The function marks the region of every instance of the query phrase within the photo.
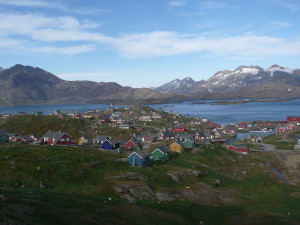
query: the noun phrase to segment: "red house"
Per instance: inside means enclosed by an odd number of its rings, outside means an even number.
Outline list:
[[[288,122],[300,122],[300,116],[288,116],[287,119]]]
[[[177,124],[179,125],[174,125],[176,126],[172,127],[171,131],[174,132],[184,132],[187,128],[188,127],[184,124]]]
[[[229,145],[227,148],[227,150],[240,153],[244,154],[248,154],[249,152],[249,147],[248,145],[236,144],[231,144],[233,145]]]
[[[46,132],[41,138],[40,141],[43,143],[55,145],[65,145],[72,144],[75,142],[72,142],[72,137],[66,133],[62,132],[56,132],[48,131],[50,132]]]
[[[142,147],[141,142],[141,141],[135,138],[132,139],[128,141],[127,141],[125,145],[126,149],[131,149],[140,148]]]

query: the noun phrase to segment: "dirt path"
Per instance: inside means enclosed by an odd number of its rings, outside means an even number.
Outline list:
[[[281,151],[276,153],[281,162],[283,162],[285,167],[286,167],[290,176],[291,181],[295,183],[300,183],[300,153],[298,152],[293,152],[289,151],[283,152],[285,151]]]

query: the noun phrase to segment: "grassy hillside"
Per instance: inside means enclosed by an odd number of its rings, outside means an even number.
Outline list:
[[[132,167],[126,163],[119,160],[124,156],[104,151],[66,147],[50,146],[37,146],[5,144],[0,146],[0,224],[91,224],[198,224],[200,220],[209,225],[254,224],[297,224],[300,219],[300,190],[298,186],[284,184],[266,163],[271,163],[274,168],[281,170],[281,166],[276,157],[267,153],[252,153],[246,156],[230,153],[223,149],[212,146],[172,155],[169,161],[162,163],[154,163],[151,167],[141,168]],[[168,193],[177,197],[175,201],[158,201],[152,198],[137,199],[131,203],[124,199],[115,191],[115,187],[122,185],[148,186],[154,193]],[[119,176],[127,172],[138,173],[148,179],[131,179]],[[195,176],[190,171],[201,171],[201,176]],[[169,174],[177,174],[178,181]]]

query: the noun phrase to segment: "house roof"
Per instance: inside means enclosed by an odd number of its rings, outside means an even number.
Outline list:
[[[0,130],[0,136],[4,135],[8,135],[6,130]]]
[[[101,135],[103,136],[97,135],[93,137],[93,140],[106,141],[104,140],[109,139],[112,137],[105,135]]]
[[[169,152],[168,148],[167,148],[164,146],[160,146],[153,151],[153,152],[157,150],[158,150],[166,154],[167,153]]]
[[[163,132],[164,137],[175,137],[175,133],[171,131],[167,131]]]
[[[192,138],[193,136],[193,134],[184,133],[180,133],[177,137],[178,138]]]
[[[117,144],[118,143],[120,142],[116,139],[112,138],[110,139],[108,139],[103,142],[105,142],[106,141],[113,145]]]
[[[138,151],[136,151],[130,154],[128,157],[128,159],[131,155],[136,154],[141,158],[145,158],[149,156],[149,155],[146,151],[142,150]]]
[[[193,143],[195,143],[195,139],[193,138],[189,138],[187,139],[183,142],[189,141]]]
[[[129,140],[125,143],[131,142],[130,141],[134,143],[135,144],[141,144],[142,142],[136,138],[133,138]]]
[[[31,139],[30,136],[23,135],[25,136],[18,136],[18,139],[22,139],[27,142],[29,142],[33,141],[32,137]]]
[[[185,144],[181,141],[176,141],[175,143],[174,141],[171,145],[176,143],[177,144],[181,146],[182,148],[184,145]]]
[[[59,139],[64,135],[67,133],[61,132],[57,132],[49,131],[45,133],[42,137],[42,138],[46,137],[47,138],[54,138],[58,140]]]

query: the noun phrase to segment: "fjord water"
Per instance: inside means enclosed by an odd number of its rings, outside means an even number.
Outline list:
[[[17,114],[20,112],[26,112],[27,114],[31,114],[35,111],[39,111],[43,112],[44,115],[52,114],[56,110],[64,111],[71,110],[79,112],[77,113],[82,113],[87,111],[90,110],[94,110],[98,109],[103,110],[110,108],[112,106],[105,104],[99,104],[85,103],[83,104],[64,104],[44,105],[28,105],[8,106],[0,106],[0,114],[4,114],[6,113],[13,114]],[[118,105],[119,106],[114,105],[114,109],[116,107],[123,107]]]
[[[190,116],[197,116],[201,118],[206,118],[212,121],[217,123],[224,124],[237,123],[241,121],[253,121],[257,120],[262,121],[285,121],[287,116],[300,116],[300,99],[295,100],[276,102],[253,102],[249,103],[237,104],[220,105],[212,104],[212,101],[188,101],[180,103],[171,104],[155,105],[151,105],[151,107],[156,108],[161,108],[167,112],[177,112],[181,114],[187,114]],[[198,103],[208,102],[203,104]]]
[[[300,115],[300,99],[296,99],[296,100],[280,102],[256,102],[239,104],[219,105],[213,104],[212,101],[187,101],[179,103],[161,104],[153,104],[148,106],[156,109],[161,108],[167,112],[176,112],[182,114],[187,114],[190,116],[197,116],[203,118],[207,118],[212,121],[222,124],[237,123],[241,121],[252,121],[256,120],[265,121],[281,121],[286,120],[286,117],[291,115],[295,116]],[[100,109],[102,110],[110,108],[123,107],[120,105],[111,106],[106,104],[96,104],[86,103],[84,104],[37,105],[11,106],[0,106],[0,114],[8,113],[15,114],[22,112],[30,114],[34,111],[42,111],[44,115],[53,113],[56,110],[74,110],[80,113],[90,110]]]

